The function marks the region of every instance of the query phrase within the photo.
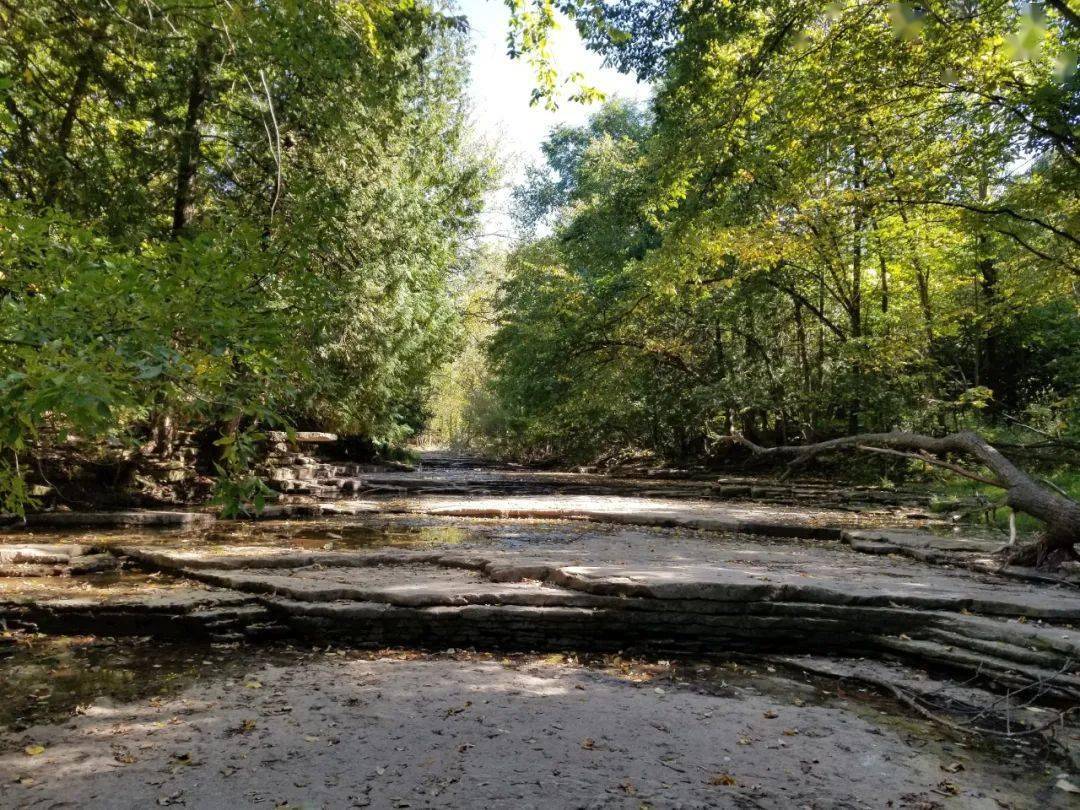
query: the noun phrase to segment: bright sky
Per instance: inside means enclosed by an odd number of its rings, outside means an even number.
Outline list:
[[[489,197],[484,222],[485,240],[504,243],[513,230],[509,214],[509,188],[524,177],[525,167],[541,161],[540,145],[552,127],[561,123],[582,124],[597,107],[563,102],[555,112],[528,104],[535,79],[526,62],[510,59],[506,54],[508,12],[502,0],[458,0],[457,5],[470,22],[473,51],[471,58],[472,95],[476,127],[482,138],[496,145],[504,171],[502,188]],[[589,84],[603,91],[609,98],[615,96],[644,101],[649,95],[649,87],[603,65],[602,57],[587,50],[572,23],[566,19],[552,40],[552,54],[561,73],[583,72]]]

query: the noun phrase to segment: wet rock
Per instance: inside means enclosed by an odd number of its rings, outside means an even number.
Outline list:
[[[88,553],[87,547],[74,544],[14,544],[12,545],[0,545],[0,564],[23,564],[28,563],[44,565],[68,564],[72,558]]]
[[[117,557],[110,553],[97,553],[76,556],[72,557],[68,566],[68,574],[79,575],[114,570],[120,565]]]

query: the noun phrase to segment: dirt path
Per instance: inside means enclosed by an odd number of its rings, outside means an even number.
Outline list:
[[[257,654],[247,670],[212,676],[171,698],[119,703],[100,697],[66,725],[36,726],[0,737],[3,807],[143,808],[154,804],[206,808],[268,807],[315,808],[362,807],[758,807],[1063,808],[1069,806],[1054,767],[1033,767],[1023,748],[1013,749],[1015,759],[943,740],[933,727],[894,714],[891,707],[853,689],[853,695],[752,667],[703,667],[693,671],[623,664],[607,671],[562,663],[562,658],[394,655],[370,658],[329,652],[263,665]],[[45,752],[29,757],[23,748],[42,745]]]

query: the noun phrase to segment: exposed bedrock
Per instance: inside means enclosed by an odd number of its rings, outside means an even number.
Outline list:
[[[294,450],[286,437],[274,437],[281,481],[353,490],[354,499],[320,503],[283,500],[261,516],[272,521],[254,526],[218,522],[210,532],[199,528],[215,517],[195,512],[57,513],[35,516],[26,543],[7,535],[0,547],[0,619],[8,626],[62,632],[232,639],[277,634],[348,640],[353,643],[532,650],[630,651],[708,655],[737,650],[824,654],[873,654],[931,662],[1017,684],[1040,681],[1056,694],[1080,696],[1075,662],[1080,660],[1080,589],[1055,582],[1014,582],[997,575],[999,540],[963,538],[904,502],[849,511],[846,501],[865,502],[871,493],[854,491],[828,506],[799,501],[781,505],[707,498],[704,482],[607,481],[602,488],[594,476],[432,469],[393,473],[319,460]],[[515,521],[513,535],[536,534],[507,543],[447,545],[425,550],[341,550],[350,527],[383,520],[417,521],[487,526],[473,517]],[[295,546],[291,535],[276,536],[272,518],[319,517],[328,541],[322,549]],[[147,530],[101,540],[111,526],[173,528],[151,541]],[[577,520],[540,535],[531,520]],[[62,541],[77,525],[91,528],[66,545]],[[30,541],[56,526],[49,544]],[[326,437],[297,436],[293,441],[322,442]]]
[[[149,588],[135,594],[122,596],[98,594],[83,596],[68,594],[34,595],[6,594],[0,604],[0,622],[8,629],[60,634],[129,635],[181,640],[198,639],[222,640],[280,634],[280,629],[272,626],[272,615],[259,601],[243,594],[206,589],[176,589],[160,590]]]
[[[1068,625],[1080,619],[1080,593],[1074,589],[980,580],[968,575],[900,563],[900,568],[856,571],[827,561],[779,571],[753,565],[658,562],[576,565],[534,554],[391,550],[372,552],[313,552],[233,546],[226,554],[187,549],[114,546],[113,553],[154,574],[127,589],[83,587],[71,592],[5,592],[0,617],[10,626],[53,632],[86,632],[225,639],[284,634],[362,644],[528,650],[618,651],[709,656],[735,651],[828,654],[873,654],[941,665],[1018,687],[1040,681],[1048,694],[1080,700],[1080,633]]]

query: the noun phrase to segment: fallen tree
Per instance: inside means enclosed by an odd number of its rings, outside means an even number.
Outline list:
[[[1034,517],[1044,523],[1044,531],[1038,541],[1011,550],[1007,562],[1011,564],[1053,567],[1066,560],[1080,559],[1074,546],[1080,541],[1080,504],[1063,493],[1044,485],[1023,471],[977,433],[966,431],[936,437],[901,431],[858,434],[805,445],[760,446],[738,433],[731,437],[733,442],[748,449],[761,460],[788,460],[785,477],[825,453],[850,449],[881,453],[915,459],[930,465],[944,468],[964,477],[1003,489],[1005,493],[1005,504],[1014,510]],[[949,459],[950,454],[976,461],[986,472],[971,470]]]

